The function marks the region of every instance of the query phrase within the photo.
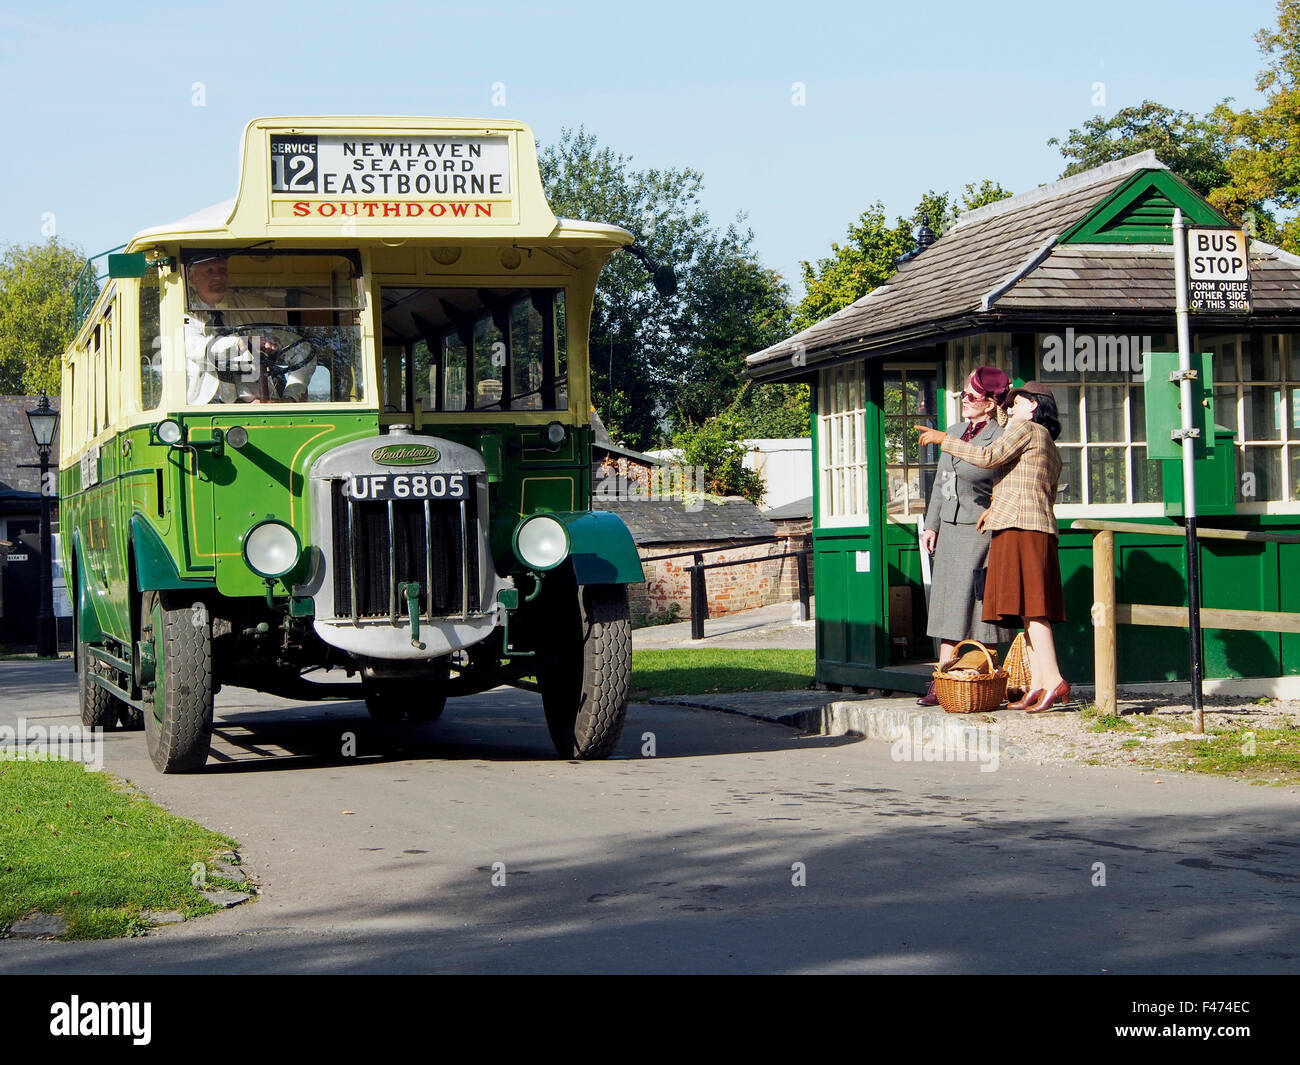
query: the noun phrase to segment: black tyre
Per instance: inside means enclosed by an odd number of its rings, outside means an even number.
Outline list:
[[[92,658],[83,642],[77,637],[75,645],[77,660],[78,682],[81,723],[88,728],[102,728],[106,730],[114,728],[123,710],[131,710],[118,697],[91,680],[92,673],[111,678],[113,670]]]
[[[615,751],[625,722],[629,699],[631,666],[631,625],[627,590],[625,585],[592,585],[577,588],[577,602],[566,620],[557,619],[557,629],[537,673],[548,729],[557,753],[564,758],[599,759],[608,757]]]
[[[394,678],[367,676],[363,675],[363,691],[368,712],[373,720],[383,723],[397,723],[404,720],[414,723],[432,722],[441,717],[446,705],[447,665],[443,663],[419,677],[398,677]]]
[[[146,689],[144,723],[149,753],[155,768],[164,773],[194,772],[205,766],[210,748],[213,719],[213,689],[210,616],[204,604],[184,602],[166,592],[144,592],[141,608],[141,643],[152,648],[152,683]]]
[[[118,721],[121,728],[126,731],[139,731],[145,729],[144,716],[142,711],[119,700]]]

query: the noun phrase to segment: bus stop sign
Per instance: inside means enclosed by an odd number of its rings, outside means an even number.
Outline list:
[[[1188,249],[1188,311],[1194,312],[1250,314],[1250,284],[1246,237],[1242,230],[1224,227],[1189,227],[1187,231]]]

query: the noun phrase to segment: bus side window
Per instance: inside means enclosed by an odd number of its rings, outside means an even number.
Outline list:
[[[553,334],[555,339],[557,387],[555,399],[555,409],[568,410],[567,395],[567,330],[565,294],[563,289],[554,292],[554,309]]]
[[[98,434],[101,416],[100,410],[101,404],[102,381],[103,322],[96,324],[93,335],[93,344],[88,363],[88,383],[91,399],[88,409],[89,415],[88,436],[92,438]]]
[[[161,401],[163,381],[161,359],[160,300],[158,275],[151,271],[140,281],[138,326],[140,350],[139,355],[141,408],[146,411],[156,409]]]
[[[98,431],[103,433],[112,422],[112,406],[111,399],[113,390],[111,385],[112,371],[114,362],[113,353],[115,348],[112,312],[112,304],[103,317],[103,345],[97,361],[97,372],[100,377],[100,419]]]
[[[420,339],[413,345],[413,373],[414,399],[425,412],[435,409],[437,392],[437,363],[430,352],[428,344],[424,339]]]
[[[474,363],[475,409],[500,408],[508,350],[505,338],[489,313],[477,318],[474,327]]]
[[[443,345],[443,365],[445,394],[442,409],[450,411],[467,409],[467,382],[466,378],[467,356],[465,345],[457,333],[452,333],[445,338]]]
[[[406,387],[404,350],[400,345],[384,344],[383,351],[382,411],[390,413],[404,411],[406,407]]]
[[[543,349],[543,318],[529,298],[515,301],[510,308],[511,410],[542,410],[544,400],[542,390],[553,384],[553,380],[545,380],[545,372],[548,368]],[[550,367],[552,374],[554,365],[552,360]]]

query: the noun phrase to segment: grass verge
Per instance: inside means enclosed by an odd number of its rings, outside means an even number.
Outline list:
[[[207,863],[216,853],[236,847],[235,841],[171,814],[143,797],[122,790],[122,781],[105,772],[88,772],[80,763],[53,761],[0,761],[0,931],[30,913],[61,914],[66,924],[65,939],[87,939],[139,934],[149,927],[144,911],[177,910],[189,917],[214,912],[217,908],[202,898],[193,882],[195,863]],[[206,870],[206,887],[246,890],[245,886],[214,877]]]
[[[1164,745],[1162,750],[1144,748],[1140,761],[1151,766],[1231,777],[1257,784],[1274,785],[1300,784],[1300,728],[1292,727],[1258,729],[1211,727],[1207,739]]]
[[[1184,717],[1170,717],[1157,714],[1102,714],[1094,704],[1087,704],[1079,709],[1091,732],[1129,733],[1119,746],[1131,752],[1136,763],[1156,768],[1213,774],[1261,784],[1300,784],[1300,727],[1289,725],[1274,728],[1254,727],[1245,722],[1216,723],[1208,717],[1206,738],[1194,739],[1192,722]],[[1174,739],[1175,735],[1185,736],[1188,742],[1182,743]]]
[[[809,689],[814,681],[815,652],[810,649],[702,649],[634,650],[631,684],[633,700],[672,695]]]

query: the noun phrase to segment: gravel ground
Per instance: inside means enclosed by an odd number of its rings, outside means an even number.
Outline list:
[[[1190,739],[1193,719],[1190,703],[1163,702],[1149,697],[1119,700],[1120,716],[1133,728],[1097,731],[1098,717],[1073,710],[1034,715],[1005,710],[981,716],[984,723],[994,724],[1011,757],[1031,760],[1039,764],[1085,763],[1118,766],[1132,765],[1177,768],[1180,747],[1201,741]],[[1267,729],[1300,729],[1300,700],[1273,700],[1264,705],[1225,697],[1207,697],[1204,702],[1206,732],[1212,735],[1226,731],[1242,734]],[[1263,779],[1272,779],[1273,774],[1265,773]]]

